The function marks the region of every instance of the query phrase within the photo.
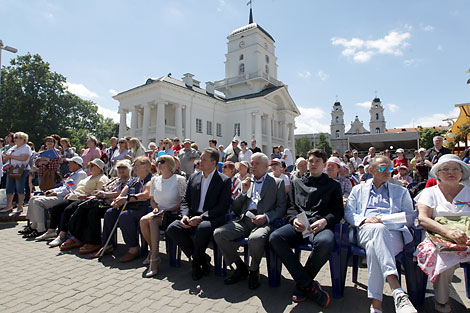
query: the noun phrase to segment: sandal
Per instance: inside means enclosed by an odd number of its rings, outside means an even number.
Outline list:
[[[149,268],[146,274],[144,275],[148,278],[150,278],[158,274],[158,273],[160,266],[161,261],[160,257],[157,257],[157,258],[149,260],[150,264]],[[152,265],[156,266],[151,271],[152,266]]]
[[[61,251],[70,250],[81,247],[82,245],[82,243],[71,238],[69,239],[68,239],[63,243],[61,244],[60,249]]]

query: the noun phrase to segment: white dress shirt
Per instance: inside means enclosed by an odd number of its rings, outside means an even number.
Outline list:
[[[205,199],[207,192],[209,186],[212,178],[216,170],[216,168],[214,168],[214,170],[209,174],[207,178],[205,178],[204,173],[202,173],[201,190],[200,201],[198,209],[198,212],[202,213],[204,211],[203,210]]]

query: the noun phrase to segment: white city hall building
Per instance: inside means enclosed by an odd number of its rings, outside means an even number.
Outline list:
[[[295,142],[294,137],[295,119],[300,113],[288,91],[287,86],[277,79],[277,61],[273,36],[252,20],[251,11],[249,24],[233,31],[228,36],[227,51],[225,65],[225,79],[213,82],[205,82],[205,89],[200,87],[200,82],[194,79],[194,75],[187,73],[180,81],[167,75],[157,79],[149,78],[144,84],[120,93],[113,97],[119,104],[120,121],[119,134],[120,138],[127,135],[139,137],[145,146],[151,141],[156,141],[168,137],[189,138],[199,144],[201,148],[208,146],[208,140],[213,138],[226,147],[235,135],[248,142],[254,138],[264,153],[271,153],[271,146],[282,144],[290,148],[295,153]],[[131,114],[131,124],[129,130],[126,124],[127,114]]]

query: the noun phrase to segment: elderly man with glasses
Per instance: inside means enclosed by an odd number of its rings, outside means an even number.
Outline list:
[[[354,227],[353,236],[358,245],[366,250],[368,273],[368,297],[372,299],[371,312],[382,312],[382,304],[384,281],[389,282],[397,313],[412,312],[417,312],[402,289],[398,280],[398,274],[394,257],[403,250],[404,245],[412,241],[412,236],[406,226],[411,226],[415,216],[412,205],[412,200],[407,190],[400,186],[389,183],[393,170],[393,164],[388,157],[380,155],[370,159],[370,171],[373,177],[370,181],[353,187],[346,204],[344,217],[349,224]],[[390,222],[392,217],[397,217],[397,213],[405,212],[395,223]]]

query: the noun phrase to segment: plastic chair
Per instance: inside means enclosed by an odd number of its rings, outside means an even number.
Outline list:
[[[462,263],[461,262],[460,267],[464,269],[464,273],[466,289],[466,295],[469,300],[470,298],[470,263]]]

